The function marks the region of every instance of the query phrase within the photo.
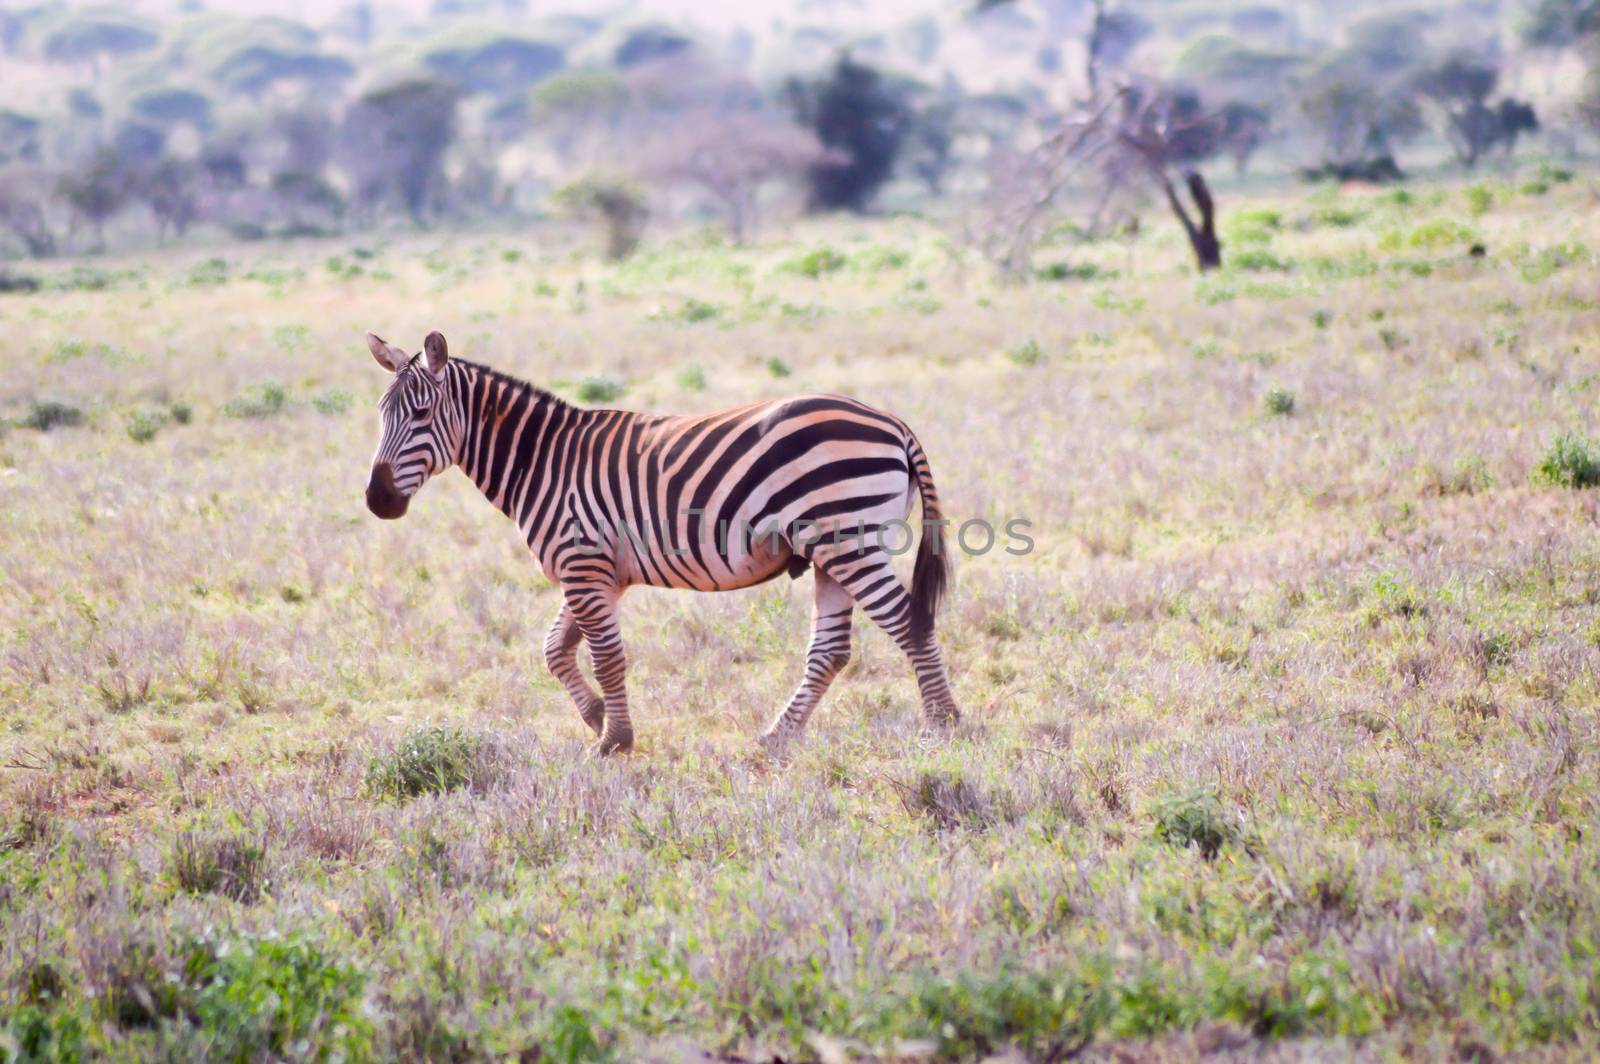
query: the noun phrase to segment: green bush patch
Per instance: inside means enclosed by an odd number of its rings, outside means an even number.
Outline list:
[[[373,756],[368,765],[366,784],[371,794],[404,800],[430,793],[441,793],[461,788],[473,782],[482,750],[482,739],[456,727],[435,725],[410,732],[391,752]]]
[[[1600,486],[1600,444],[1586,436],[1574,433],[1562,433],[1553,439],[1536,469],[1535,478],[1538,482],[1575,489],[1584,489]]]

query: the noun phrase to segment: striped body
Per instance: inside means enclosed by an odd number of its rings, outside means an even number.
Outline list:
[[[430,335],[426,363],[372,337],[374,357],[398,375],[381,405],[384,429],[368,490],[368,505],[382,517],[398,517],[425,479],[451,465],[458,466],[519,528],[545,574],[562,588],[565,604],[546,641],[546,659],[608,751],[632,746],[622,679],[625,663],[615,616],[619,595],[636,585],[709,591],[741,588],[813,566],[816,574],[814,629],[806,680],[767,736],[773,746],[798,731],[849,652],[850,613],[857,604],[891,633],[913,659],[929,715],[948,720],[956,713],[932,633],[932,615],[946,569],[928,529],[939,519],[937,495],[920,445],[902,420],[845,397],[814,394],[689,417],[576,408],[535,387],[479,365],[448,358],[442,336]],[[911,597],[892,572],[889,559],[912,541],[906,518],[920,495],[924,530]],[[593,692],[577,667],[577,646],[587,640],[602,694]]]

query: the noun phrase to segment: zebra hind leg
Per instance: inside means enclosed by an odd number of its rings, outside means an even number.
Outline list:
[[[545,660],[550,671],[564,686],[573,700],[586,725],[598,735],[603,731],[605,705],[602,697],[590,687],[579,669],[577,651],[583,636],[570,606],[564,604],[551,625],[544,646]]]
[[[603,699],[603,724],[599,735],[598,752],[602,755],[631,752],[634,736],[626,699],[626,659],[617,612],[617,592],[614,588],[579,584],[564,586],[565,597],[584,639],[588,642],[596,679]]]
[[[954,699],[939,646],[931,633],[918,640],[912,633],[910,595],[894,572],[888,554],[880,549],[871,549],[837,556],[826,563],[830,575],[841,584],[868,616],[885,631],[908,658],[916,675],[926,718],[932,724],[949,725],[959,720],[960,714]]]
[[[801,734],[809,718],[835,677],[845,666],[850,658],[853,600],[841,585],[820,568],[816,568],[813,600],[812,635],[807,654],[805,674],[784,708],[761,737],[761,743],[770,756],[782,756],[791,741]]]

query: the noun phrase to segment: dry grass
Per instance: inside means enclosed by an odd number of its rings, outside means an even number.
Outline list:
[[[1490,254],[1432,243],[1467,213],[1461,189],[1421,190],[1409,206],[1374,194],[1285,198],[1266,269],[1195,279],[1172,233],[1071,253],[1119,276],[1002,290],[912,221],[819,228],[750,252],[678,241],[609,268],[528,237],[397,238],[358,256],[353,244],[259,245],[102,264],[110,285],[0,297],[11,361],[0,396],[0,959],[0,1056],[21,1043],[123,1057],[371,1055],[450,1059],[542,1053],[546,1059],[974,1057],[1007,1050],[1051,1060],[1085,1045],[1126,1058],[1579,1055],[1600,1051],[1597,680],[1600,657],[1599,495],[1539,473],[1558,434],[1595,438],[1600,226],[1577,185],[1505,198],[1470,226]],[[910,670],[882,635],[858,625],[858,653],[787,767],[757,758],[753,739],[799,675],[810,606],[806,579],[718,597],[638,591],[625,608],[642,753],[615,763],[585,759],[586,730],[539,658],[555,598],[507,524],[457,476],[430,486],[402,523],[378,523],[361,503],[383,378],[359,342],[368,327],[411,344],[440,327],[454,350],[574,394],[606,378],[633,408],[696,410],[800,390],[845,390],[902,414],[926,442],[950,514],[1031,520],[1034,553],[964,559],[941,628],[967,722],[951,737],[922,736]],[[846,265],[814,280],[783,265],[826,244]],[[225,284],[191,283],[191,267],[216,253],[229,262]],[[24,426],[48,402],[49,430]]]

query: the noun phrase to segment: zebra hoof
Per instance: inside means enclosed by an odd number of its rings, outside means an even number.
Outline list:
[[[594,753],[603,758],[617,754],[627,754],[632,753],[634,747],[632,731],[623,732],[602,732],[598,741],[593,748]]]
[[[793,733],[770,731],[759,736],[757,742],[768,761],[777,764],[787,763],[792,752],[792,744],[795,737]]]

